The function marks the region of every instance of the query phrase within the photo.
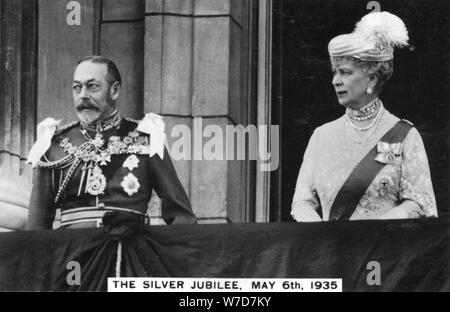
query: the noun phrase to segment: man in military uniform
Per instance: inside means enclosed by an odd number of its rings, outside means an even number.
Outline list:
[[[147,209],[153,188],[162,200],[162,217],[167,224],[184,223],[195,223],[196,219],[192,211],[189,200],[181,184],[165,147],[164,123],[161,116],[149,113],[139,122],[120,116],[115,105],[120,93],[121,77],[114,63],[103,56],[91,56],[80,61],[74,73],[73,90],[74,105],[79,121],[71,123],[63,127],[59,127],[59,122],[49,117],[38,125],[38,138],[30,152],[28,160],[35,168],[27,228],[32,229],[51,229],[57,208],[61,208],[61,226],[65,228],[85,228],[102,226],[102,217],[108,212],[124,213],[139,217],[144,223],[148,223]]]

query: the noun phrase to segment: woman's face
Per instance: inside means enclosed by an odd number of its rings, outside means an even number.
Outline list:
[[[375,93],[369,94],[367,92],[368,86],[374,90],[375,84],[374,76],[369,74],[369,71],[364,69],[361,65],[356,64],[350,60],[346,59],[332,59],[331,61],[333,77],[332,81],[339,103],[344,106],[349,108],[356,109],[361,107],[367,104],[375,98]]]

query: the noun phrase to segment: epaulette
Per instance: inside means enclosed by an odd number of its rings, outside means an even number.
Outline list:
[[[58,127],[55,132],[54,137],[55,137],[61,134],[70,130],[76,126],[81,122],[78,121],[73,121],[61,127]]]
[[[413,128],[414,126],[414,124],[408,120],[404,119],[401,120],[405,122],[406,122],[412,126]]]
[[[159,155],[160,158],[163,159],[164,153],[164,146],[166,141],[165,130],[165,125],[162,116],[152,113],[147,113],[142,120],[140,120],[136,129],[137,131],[142,132],[151,136],[150,152],[149,154],[151,158],[155,154]]]
[[[36,167],[41,158],[45,153],[51,145],[52,139],[58,131],[59,125],[62,120],[56,120],[50,117],[47,117],[37,125],[37,139],[31,148],[26,162],[30,164],[34,167]]]

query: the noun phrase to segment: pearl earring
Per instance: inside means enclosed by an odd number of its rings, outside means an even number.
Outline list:
[[[368,87],[366,92],[369,94],[372,94],[373,92],[372,88]]]

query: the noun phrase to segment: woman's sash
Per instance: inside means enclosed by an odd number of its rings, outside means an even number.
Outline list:
[[[377,155],[377,143],[357,165],[353,170],[339,191],[330,210],[329,221],[340,220],[349,220],[369,186],[377,175],[385,165],[374,160]],[[400,120],[379,140],[390,144],[403,142],[412,127],[412,125],[406,121]]]

